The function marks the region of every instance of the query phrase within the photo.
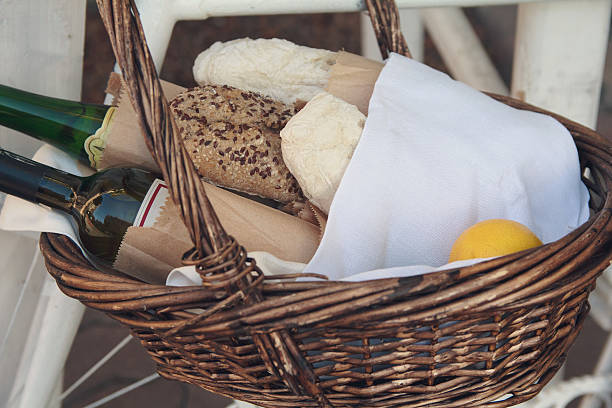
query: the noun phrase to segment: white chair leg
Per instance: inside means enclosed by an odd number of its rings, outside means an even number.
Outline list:
[[[461,8],[453,7],[439,8],[423,9],[421,13],[426,28],[433,40],[441,56],[453,77],[477,89],[496,93],[504,95],[508,95],[508,89],[489,57],[469,21]]]
[[[14,385],[20,363],[26,347],[27,341],[37,310],[44,281],[47,279],[46,275],[41,273],[41,260],[37,252],[36,241],[0,230],[0,268],[3,272],[2,283],[0,287],[0,308],[3,312],[0,316],[0,370],[2,381],[0,381],[0,407],[7,406],[10,393]]]
[[[515,97],[573,119],[588,126],[595,127],[598,112],[599,100],[605,56],[607,49],[610,9],[611,0],[594,0],[592,1],[571,1],[545,2],[522,4],[518,6],[518,13],[511,94]],[[550,395],[544,391],[563,389],[566,383],[562,383],[563,368],[545,389],[541,395]],[[525,406],[549,406],[532,403]]]
[[[27,254],[19,247],[12,253],[0,252],[15,270],[10,273],[11,279],[7,280],[15,291],[6,297],[15,303],[2,309],[10,319],[2,322],[0,334],[4,351],[0,350],[0,406],[46,407],[54,393],[70,345],[82,313],[81,305],[61,294],[46,272],[38,254],[29,276],[28,270],[33,254],[38,252],[35,240],[30,240],[31,253]],[[85,17],[86,2],[65,0],[50,1],[42,0],[23,0],[2,3],[2,22],[0,26],[0,37],[2,41],[0,48],[0,83],[47,95],[79,100],[81,92],[82,62],[84,49]],[[4,128],[0,128],[0,145],[22,155],[30,156],[41,143],[31,138]],[[45,291],[41,297],[41,288],[45,279],[49,280],[45,285],[53,289],[52,295]],[[11,236],[14,242],[24,242],[20,235],[13,233],[1,233]],[[12,280],[20,274],[25,282],[20,286],[18,280]],[[16,307],[17,319],[12,312]],[[21,401],[19,395],[25,395]],[[12,396],[11,404],[7,401]],[[44,309],[48,303],[49,310]]]
[[[528,3],[519,5],[511,92],[513,96],[533,104],[553,111],[591,127],[595,126],[597,117],[603,69],[607,47],[611,0],[589,0],[587,1],[557,1]]]
[[[169,2],[165,0],[136,0],[136,5],[139,11],[148,45],[157,71],[160,72],[161,68],[167,49],[172,34],[173,28],[178,18],[177,14],[179,10],[189,5],[189,1],[174,2],[176,1]],[[190,8],[196,9],[193,2]]]
[[[62,404],[61,395],[63,387],[63,369],[59,374],[59,375],[48,403],[45,408],[61,408]]]
[[[11,397],[11,407],[27,408],[36,407],[44,407],[52,400],[58,379],[62,374],[64,365],[80,323],[85,308],[80,302],[68,297],[59,291],[54,280],[49,278],[45,283],[39,309],[39,316],[35,317],[33,326],[29,336],[30,341],[23,354],[23,359]],[[42,268],[38,273],[47,273]]]
[[[594,373],[595,375],[599,375],[608,374],[612,373],[612,333],[609,333],[606,343],[602,352]]]

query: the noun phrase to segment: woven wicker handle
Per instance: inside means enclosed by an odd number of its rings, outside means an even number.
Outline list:
[[[199,257],[205,257],[220,252],[232,242],[221,225],[208,199],[195,168],[185,149],[163,93],[159,79],[145,39],[138,12],[132,0],[97,0],[100,13],[107,30],[131,100],[140,122],[148,148],[161,169],[162,175],[167,182],[173,200],[181,209],[181,215],[190,234]]]
[[[411,58],[407,43],[401,31],[399,13],[397,6],[394,0],[366,0],[367,8],[378,44],[381,52],[382,58],[385,59],[389,56],[389,52],[394,52]]]

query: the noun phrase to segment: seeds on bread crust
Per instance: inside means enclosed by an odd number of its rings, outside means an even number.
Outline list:
[[[178,95],[170,102],[170,106],[182,135],[184,139],[184,143],[200,175],[216,184],[251,194],[257,195],[284,203],[304,199],[300,187],[283,162],[281,152],[281,141],[279,132],[296,112],[295,107],[283,104],[257,94],[226,86],[215,86],[210,85],[190,89]]]

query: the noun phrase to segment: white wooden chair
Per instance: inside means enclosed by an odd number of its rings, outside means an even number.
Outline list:
[[[611,0],[590,0],[529,2],[524,0],[396,0],[402,11],[403,27],[415,58],[422,55],[423,29],[424,25],[436,43],[453,76],[479,89],[501,93],[508,92],[459,7],[519,3],[511,94],[595,128],[607,46]],[[36,246],[36,236],[0,231],[0,263],[3,267],[0,291],[0,407],[61,407],[63,367],[83,312],[83,306],[61,294],[46,273]],[[0,82],[36,92],[79,100],[83,54],[85,1],[55,0],[24,0],[20,2],[4,3],[0,23]],[[311,0],[307,2],[287,0],[179,0],[139,0],[138,4],[149,45],[159,70],[176,21],[217,16],[267,14],[355,11],[363,4],[352,0]],[[591,299],[593,310],[592,315],[609,336],[598,366],[592,376],[552,384],[538,397],[523,406],[533,408],[564,407],[574,396],[598,392],[611,408],[612,375],[612,273],[608,269]],[[0,142],[2,146],[29,157],[40,144],[0,127]],[[362,40],[365,56],[378,57],[378,50],[365,18]],[[99,406],[120,394],[156,378],[154,374],[90,407]],[[583,407],[594,406],[595,399],[583,401]],[[127,339],[109,352],[109,358],[125,343]]]

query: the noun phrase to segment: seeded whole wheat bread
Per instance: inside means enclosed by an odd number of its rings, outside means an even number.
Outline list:
[[[245,91],[227,86],[217,86],[209,85],[189,89],[178,95],[169,103],[174,115],[178,126],[184,138],[184,143],[200,175],[214,184],[285,203],[305,199],[297,182],[284,164],[281,153],[281,141],[279,132],[296,112],[295,106],[277,102],[256,93]]]

